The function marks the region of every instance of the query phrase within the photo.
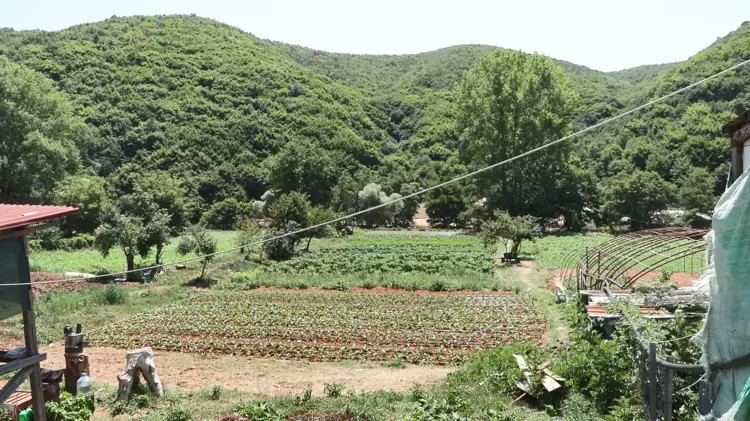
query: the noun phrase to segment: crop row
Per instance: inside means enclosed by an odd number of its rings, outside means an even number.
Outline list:
[[[200,296],[189,301],[164,307],[105,328],[89,338],[95,344],[129,348],[149,345],[156,349],[207,354],[214,353],[320,361],[333,361],[345,359],[384,360],[399,358],[412,363],[430,363],[445,364],[463,362],[472,351],[503,345],[514,340],[537,341],[546,330],[546,323],[529,300],[520,297],[500,294],[439,294],[351,292],[294,292],[271,290],[257,290],[248,292],[219,291]]]
[[[451,274],[464,273],[491,273],[494,267],[490,252],[480,247],[468,247],[462,244],[447,246],[417,243],[413,244],[361,245],[355,247],[339,249],[329,249],[299,257],[283,263],[273,265],[269,270],[282,273],[333,274],[392,272],[403,273]]]

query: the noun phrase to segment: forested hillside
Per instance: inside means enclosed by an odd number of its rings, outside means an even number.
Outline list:
[[[163,170],[177,179],[185,191],[187,219],[196,221],[214,205],[232,199],[239,203],[257,201],[269,190],[281,193],[296,191],[306,194],[313,203],[341,212],[362,207],[361,193],[367,183],[376,183],[384,197],[443,181],[478,164],[467,152],[466,126],[460,122],[463,103],[458,88],[470,70],[487,57],[505,49],[480,45],[463,45],[415,55],[375,56],[328,53],[264,40],[221,23],[193,16],[120,17],[54,32],[0,30],[0,55],[44,76],[67,97],[75,119],[82,119],[86,127],[74,145],[81,164],[56,175],[74,174],[101,177],[122,176],[123,169],[152,174]],[[659,223],[655,212],[671,207],[708,212],[727,179],[728,143],[719,130],[734,114],[750,107],[750,69],[744,69],[576,141],[565,159],[578,180],[590,180],[594,188],[567,185],[564,189],[577,189],[575,211],[583,217],[583,208],[593,209],[599,223],[629,216],[646,224]],[[563,70],[560,82],[571,90],[565,133],[584,127],[750,57],[750,24],[745,24],[684,63],[643,66],[606,74],[557,59],[553,62]],[[488,194],[480,187],[471,183],[449,196],[468,204]],[[7,197],[5,201],[38,201],[52,198],[51,187],[58,179],[39,184],[48,191]],[[467,206],[452,206],[460,212]]]

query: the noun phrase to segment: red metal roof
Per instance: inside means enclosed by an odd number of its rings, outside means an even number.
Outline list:
[[[20,205],[0,204],[0,230],[5,230],[27,226],[36,223],[77,213],[78,209],[72,207],[58,206],[28,205]]]

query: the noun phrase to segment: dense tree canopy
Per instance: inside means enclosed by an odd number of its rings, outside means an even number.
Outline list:
[[[457,46],[415,55],[381,56],[333,54],[264,40],[211,20],[190,16],[120,17],[54,32],[0,29],[0,202],[54,202],[80,205],[85,211],[66,231],[92,231],[101,208],[101,176],[108,201],[124,196],[146,200],[115,203],[121,215],[151,220],[132,211],[146,202],[168,216],[169,236],[204,217],[213,226],[230,227],[233,215],[266,217],[276,197],[295,192],[306,195],[313,205],[346,214],[363,208],[364,202],[381,203],[519,153],[700,79],[750,56],[750,24],[746,24],[684,62],[603,73],[563,61],[481,45]],[[605,222],[616,222],[622,213],[635,220],[672,207],[706,214],[725,187],[729,156],[721,126],[750,105],[750,68],[744,68],[569,143],[468,181],[462,195],[467,208],[484,196],[492,208],[506,209],[513,215],[564,216],[574,228],[584,224],[582,208],[597,210]],[[362,223],[406,225],[417,201],[395,209],[385,208]],[[631,204],[630,186],[637,179],[670,194],[651,195],[645,210]],[[77,181],[94,187],[89,196]]]
[[[53,189],[58,180],[75,172],[80,166],[79,146],[86,138],[87,128],[81,119],[75,116],[73,109],[65,96],[55,90],[51,81],[40,74],[0,56],[0,202],[22,203],[49,200]]]
[[[560,68],[549,59],[542,56],[499,50],[486,56],[468,72],[458,88],[459,109],[458,124],[462,138],[466,140],[465,158],[476,169],[503,161],[563,136],[570,128],[570,119],[576,98]],[[560,213],[563,205],[557,193],[557,181],[568,176],[567,148],[562,145],[480,174],[476,178],[477,191],[486,198],[491,209],[505,209],[514,215],[531,214],[544,217],[552,217]]]

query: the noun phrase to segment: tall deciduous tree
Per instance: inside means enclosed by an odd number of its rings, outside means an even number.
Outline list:
[[[58,183],[54,189],[53,200],[56,204],[71,206],[78,208],[80,213],[66,217],[61,227],[69,233],[93,233],[99,223],[101,207],[106,198],[105,183],[104,179],[100,177],[84,175],[74,175],[65,178]]]
[[[269,165],[269,181],[272,187],[283,193],[295,191],[306,194],[313,204],[326,204],[330,202],[332,189],[335,184],[338,169],[327,151],[307,141],[300,140],[287,143],[278,154],[271,159]]]
[[[83,121],[75,115],[65,95],[56,91],[51,81],[40,74],[0,56],[0,203],[37,202],[48,199],[57,181],[79,169],[80,161],[77,142],[82,142],[87,135],[87,129]]]
[[[571,114],[577,98],[560,68],[548,57],[498,49],[484,57],[475,67],[468,71],[457,89],[459,106],[458,125],[462,137],[466,142],[462,156],[476,168],[496,163],[520,154],[562,136],[569,130]],[[484,173],[477,176],[478,194],[487,198],[490,207],[508,210],[513,215],[531,214],[548,217],[556,216],[561,205],[555,196],[556,181],[567,171],[566,148],[561,145]]]
[[[648,171],[637,171],[631,174],[623,175],[619,178],[610,180],[604,187],[604,208],[605,212],[613,213],[618,216],[630,218],[631,229],[640,229],[652,224],[655,212],[666,209],[673,199],[673,186],[661,178],[657,173]]]

